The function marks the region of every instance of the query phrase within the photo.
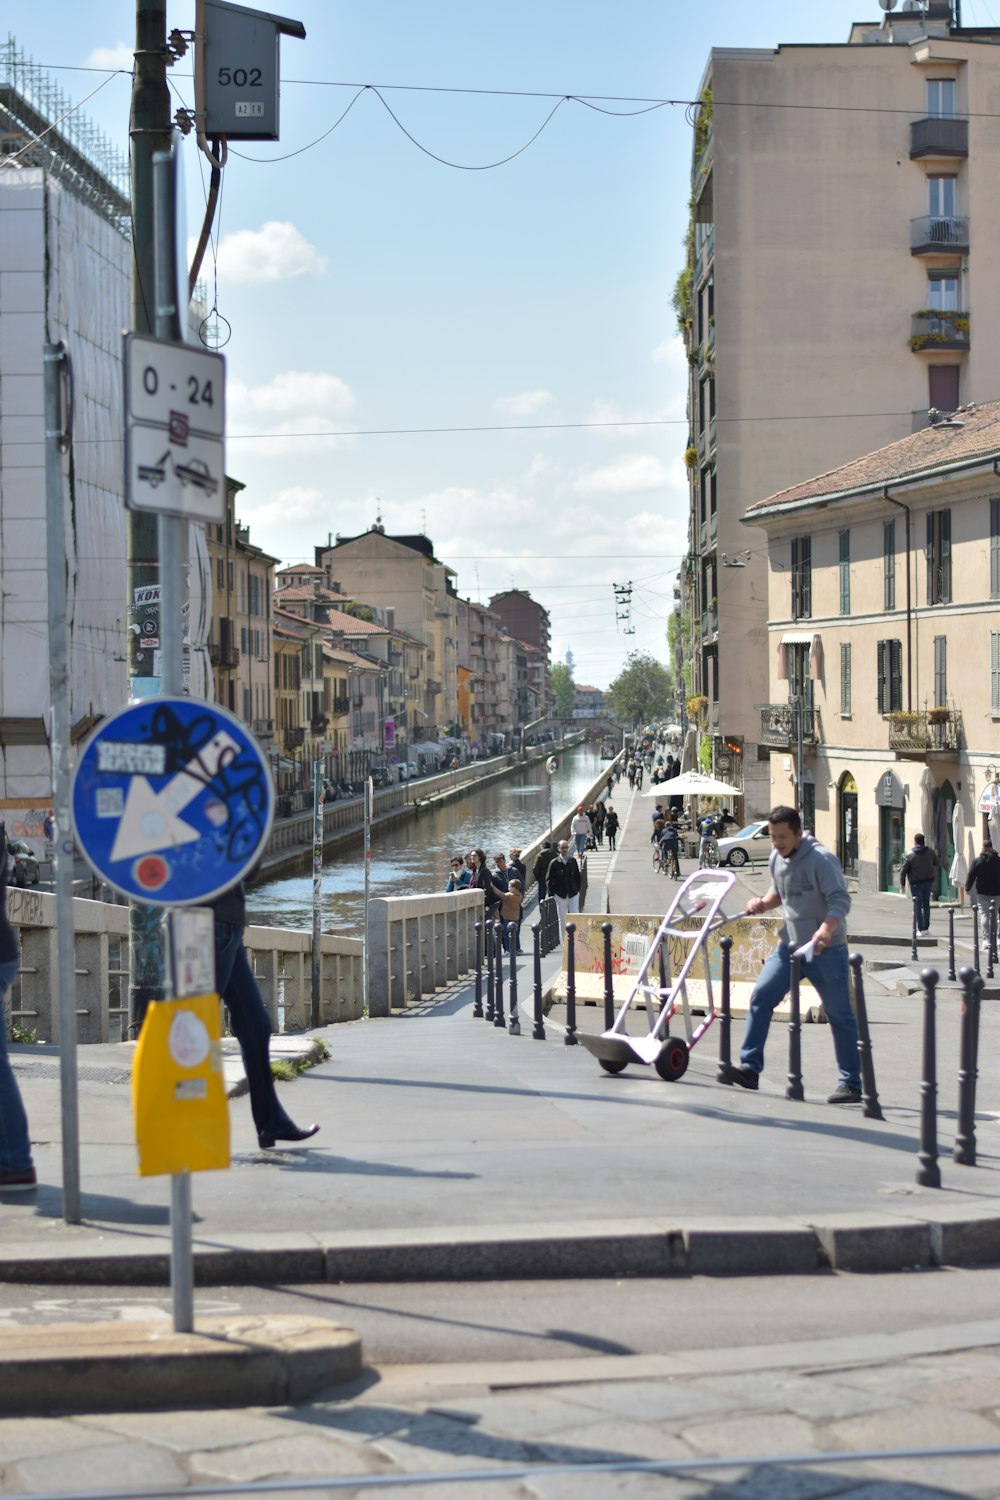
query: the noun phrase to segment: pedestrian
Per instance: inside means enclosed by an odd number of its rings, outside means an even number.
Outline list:
[[[604,830],[608,839],[609,850],[614,851],[616,847],[616,841],[619,828],[619,820],[618,815],[612,804],[608,804],[606,811]]]
[[[469,887],[482,890],[484,894],[484,918],[487,923],[492,923],[496,918],[504,889],[497,886],[488,867],[485,852],[481,849],[474,849],[472,853],[472,878]]]
[[[608,798],[612,795],[615,782],[613,773],[609,773],[606,785],[606,791]]]
[[[581,804],[570,824],[570,832],[573,837],[575,845],[575,851],[577,859],[584,855],[588,838],[592,837],[593,831],[591,821],[587,816]]]
[[[636,790],[641,791],[643,782],[644,769],[641,762],[636,766],[635,777]]]
[[[523,901],[521,882],[516,877],[511,879],[500,903],[500,913],[502,924],[502,936],[504,951],[509,951],[510,925],[514,925],[514,948],[517,953],[521,953],[520,938],[521,912]]]
[[[451,871],[445,888],[446,892],[451,892],[468,887],[471,883],[472,873],[467,866],[463,856],[455,856],[451,862]]]
[[[792,954],[799,954],[802,973],[820,994],[831,1029],[840,1081],[828,1100],[832,1105],[862,1101],[857,1028],[850,999],[846,923],[850,900],[842,869],[834,855],[803,829],[798,811],[779,804],[767,815],[772,848],[769,865],[772,884],[765,896],[752,898],[746,905],[746,915],[755,916],[783,905],[785,918],[777,946],[763,966],[752,993],[739,1066],[728,1064],[724,1081],[756,1091],[764,1064],[764,1049],[773,1012],[789,991]]]
[[[926,843],[924,833],[915,833],[913,846],[905,857],[900,870],[900,890],[902,895],[908,879],[916,918],[917,936],[928,936],[930,925],[930,900],[933,882],[939,866],[937,854]]]
[[[9,1058],[7,1029],[4,1002],[18,972],[20,957],[17,936],[7,916],[7,853],[5,832],[0,824],[0,1192],[29,1192],[37,1186],[37,1176],[32,1156],[28,1123],[18,1084]]]
[[[576,859],[570,855],[570,844],[565,838],[558,846],[558,856],[550,863],[547,873],[547,886],[549,895],[555,898],[559,917],[560,933],[564,933],[567,916],[579,912],[579,894],[582,884],[580,868]]]
[[[516,878],[519,882],[523,894],[527,887],[527,871],[521,857],[521,847],[513,846],[510,851],[508,862],[508,870],[512,879]]]
[[[548,867],[557,856],[557,852],[550,839],[546,839],[533,865],[532,872],[533,877],[537,884],[539,907],[547,895],[547,887],[546,880]]]
[[[1000,855],[995,850],[991,839],[983,838],[981,853],[973,860],[966,881],[966,889],[973,895],[979,912],[981,945],[984,951],[989,951],[989,942],[991,915],[997,911],[997,898],[1000,893]]]
[[[598,799],[593,806],[591,821],[596,842],[599,847],[603,845],[604,829],[606,818],[606,808],[604,800]]]
[[[634,790],[636,773],[634,764],[630,763],[628,767],[628,781],[630,790]]]
[[[495,868],[491,875],[495,885],[504,892],[508,887],[511,874],[508,868],[506,858],[502,851],[495,855]]]
[[[245,884],[241,880],[211,904],[215,919],[214,927],[216,988],[227,1008],[233,1033],[239,1042],[249,1093],[252,1116],[261,1149],[270,1149],[279,1141],[304,1141],[318,1132],[319,1124],[296,1127],[279,1101],[271,1069],[269,1051],[272,1023],[261,995],[244,946],[244,930],[246,921]]]

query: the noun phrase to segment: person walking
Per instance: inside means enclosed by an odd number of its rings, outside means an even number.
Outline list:
[[[594,803],[591,817],[591,821],[597,846],[603,846],[604,828],[606,817],[606,808],[604,800],[599,799]]]
[[[537,890],[539,907],[547,895],[547,871],[550,864],[557,856],[557,852],[551,841],[547,839],[543,842],[541,850],[535,860],[532,870],[532,875],[537,884]]]
[[[7,858],[6,837],[0,824],[0,1193],[33,1191],[37,1185],[37,1176],[32,1156],[28,1122],[17,1080],[10,1062],[4,1002],[18,972],[20,957],[17,936],[7,916]]]
[[[496,887],[503,891],[507,890],[512,872],[508,869],[506,857],[501,851],[495,857],[495,866],[491,877]]]
[[[572,857],[568,840],[562,840],[559,845],[558,855],[549,865],[547,873],[547,886],[549,895],[555,898],[559,917],[560,933],[564,933],[567,916],[579,912],[579,894],[582,882],[580,869],[576,858]]]
[[[991,839],[984,837],[980,854],[973,861],[966,880],[966,889],[972,894],[979,912],[980,941],[983,951],[989,951],[989,943],[991,914],[997,911],[997,899],[1000,894],[1000,855],[995,850]]]
[[[522,895],[527,891],[527,871],[521,857],[521,847],[513,846],[510,851],[508,862],[508,872],[512,880],[516,878],[520,884]]]
[[[591,823],[581,804],[570,824],[570,832],[573,837],[575,845],[575,852],[577,859],[581,858],[585,851],[588,838],[592,837],[593,832]]]
[[[239,1042],[247,1081],[252,1115],[261,1149],[270,1149],[279,1141],[297,1143],[317,1134],[319,1124],[297,1127],[279,1102],[270,1064],[269,1047],[272,1025],[244,946],[244,931],[246,922],[245,883],[240,881],[211,903],[215,919],[214,928],[216,989],[227,1008],[233,1033]]]
[[[498,915],[500,901],[506,887],[500,887],[496,884],[487,864],[487,858],[483,849],[474,849],[472,853],[472,877],[469,888],[481,889],[484,894],[484,920],[488,923],[492,923]]]
[[[930,900],[934,877],[938,871],[939,863],[935,850],[927,846],[924,833],[915,833],[913,846],[907,853],[900,870],[900,890],[902,895],[908,879],[916,916],[917,936],[928,936],[930,925]]]
[[[628,769],[628,782],[630,790],[633,790],[635,785],[635,777],[636,773],[634,764],[630,762]]]
[[[604,830],[608,840],[609,850],[614,851],[616,847],[616,842],[620,824],[618,815],[613,806],[609,804],[606,809]]]
[[[777,947],[765,963],[752,992],[743,1044],[740,1053],[740,1065],[726,1065],[724,1082],[757,1091],[764,1064],[764,1049],[773,1012],[789,991],[792,954],[800,956],[801,972],[820,994],[830,1024],[840,1080],[827,1102],[833,1104],[858,1103],[862,1099],[857,1028],[850,997],[846,921],[851,902],[841,867],[834,855],[803,829],[797,809],[778,805],[767,815],[772,848],[770,863],[771,887],[763,897],[752,898],[746,905],[746,915],[755,916],[783,905],[785,918]]]

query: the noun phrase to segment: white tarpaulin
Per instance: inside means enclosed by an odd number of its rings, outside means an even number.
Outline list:
[[[965,832],[965,823],[962,805],[956,800],[952,815],[952,833],[954,848],[954,856],[948,873],[951,883],[956,886],[964,886],[968,873],[968,864],[964,850]]]
[[[640,794],[644,797],[668,797],[673,795],[690,796],[718,796],[729,797],[742,795],[739,789],[712,776],[694,771],[686,771],[677,776],[650,786]]]

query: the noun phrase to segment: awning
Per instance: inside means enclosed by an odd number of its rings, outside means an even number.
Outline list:
[[[800,644],[811,645],[813,641],[815,633],[811,631],[805,632],[797,631],[799,632],[787,632],[783,633],[780,639],[780,644],[784,645],[789,644]]]

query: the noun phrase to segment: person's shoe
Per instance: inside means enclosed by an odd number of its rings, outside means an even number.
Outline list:
[[[725,1081],[751,1091],[757,1091],[759,1087],[759,1075],[750,1068],[728,1064],[725,1070]]]
[[[826,1102],[832,1104],[850,1104],[862,1102],[862,1092],[860,1088],[841,1081]]]
[[[34,1190],[37,1185],[37,1175],[34,1167],[17,1172],[0,1172],[0,1192],[22,1192]]]
[[[261,1149],[269,1149],[274,1147],[277,1141],[288,1142],[300,1142],[312,1137],[318,1132],[320,1126],[314,1123],[302,1128],[290,1125],[274,1132],[262,1131],[258,1133],[258,1141]]]

